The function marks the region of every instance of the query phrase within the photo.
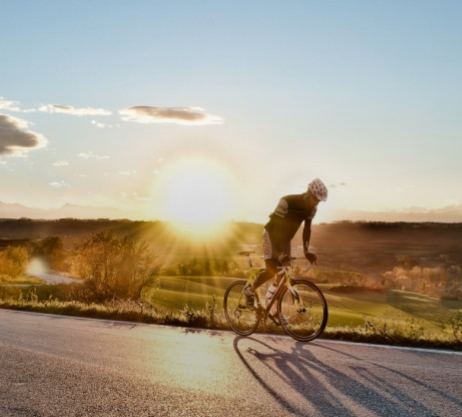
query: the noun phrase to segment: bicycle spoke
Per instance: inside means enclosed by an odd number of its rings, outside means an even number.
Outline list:
[[[224,313],[227,321],[230,326],[237,334],[245,336],[249,335],[255,331],[259,323],[256,312],[250,310],[246,307],[245,300],[244,289],[247,282],[243,280],[232,282],[232,284],[226,290],[224,298]]]
[[[314,284],[307,281],[293,281],[291,288],[286,288],[281,295],[278,312],[281,323],[286,332],[291,336],[297,340],[304,341],[309,341],[319,336],[323,331],[327,322],[327,304],[320,290]]]

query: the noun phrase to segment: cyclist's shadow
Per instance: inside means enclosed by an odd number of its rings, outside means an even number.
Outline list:
[[[386,417],[393,415],[408,415],[410,406],[421,415],[431,415],[431,411],[421,404],[417,404],[414,398],[405,396],[398,387],[388,386],[385,397],[374,385],[373,381],[361,382],[360,378],[365,373],[363,368],[348,367],[348,373],[339,370],[324,361],[320,361],[303,343],[295,343],[290,352],[278,350],[263,341],[250,337],[243,337],[239,336],[234,339],[234,349],[245,367],[264,390],[272,396],[282,408],[298,416],[329,415],[356,416],[359,410],[367,411],[371,414]],[[250,346],[238,346],[246,341],[250,342]],[[374,379],[374,375],[370,373],[369,377]],[[377,383],[384,382],[377,379]],[[316,346],[315,342],[310,346]]]

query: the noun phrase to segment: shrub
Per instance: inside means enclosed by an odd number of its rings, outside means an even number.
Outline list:
[[[59,271],[67,270],[68,266],[66,263],[66,252],[61,238],[54,236],[50,236],[32,243],[31,242],[30,247],[31,253],[33,257],[37,257],[44,258],[48,263],[53,270],[61,270]]]
[[[158,275],[159,268],[156,264],[156,259],[145,243],[134,239],[120,237],[110,232],[99,232],[86,239],[76,246],[72,260],[72,271],[75,276],[85,279],[85,287],[88,291],[87,296],[100,301],[113,298],[140,299],[142,288]]]
[[[455,342],[460,343],[462,343],[462,310],[459,310],[451,316],[447,323],[446,327],[449,329]]]
[[[4,274],[15,278],[21,275],[25,272],[27,266],[28,258],[28,254],[26,249],[21,247],[16,247],[8,246],[4,251],[0,252],[0,274]]]
[[[398,342],[404,339],[414,341],[418,341],[425,337],[425,329],[421,322],[418,321],[413,318],[405,318],[390,316],[382,317],[379,316],[375,317],[365,317],[365,328],[364,326],[365,333],[374,336],[378,336],[382,339],[387,340],[390,342]]]

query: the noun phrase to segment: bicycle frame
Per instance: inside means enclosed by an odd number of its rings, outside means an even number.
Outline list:
[[[272,298],[268,304],[262,303],[265,297],[260,294],[259,288],[256,289],[255,294],[257,302],[257,312],[259,321],[267,317],[271,319],[276,325],[280,326],[280,323],[276,319],[277,317],[273,316],[270,312],[273,306],[278,300],[279,296],[287,286],[292,293],[291,279],[292,279],[290,266],[285,265],[277,267],[278,271],[272,279],[276,279],[278,283],[277,288]],[[254,267],[250,255],[255,252],[241,252],[241,254],[248,258],[250,269],[250,276],[247,281],[247,285],[251,285],[254,281],[259,273],[265,270],[265,268],[258,268]],[[282,278],[277,279],[278,275]]]
[[[297,341],[307,342],[313,340],[323,332],[327,323],[328,315],[327,303],[320,289],[313,283],[305,279],[297,279],[292,276],[291,262],[292,258],[286,257],[281,261],[281,265],[275,275],[276,279],[275,283],[276,289],[270,301],[266,304],[258,288],[255,292],[256,309],[247,307],[246,288],[253,284],[258,275],[265,268],[254,268],[250,256],[251,252],[240,252],[248,258],[250,268],[249,277],[245,280],[241,279],[230,283],[225,292],[223,307],[226,319],[230,327],[238,334],[242,336],[248,336],[254,332],[260,323],[268,318],[277,326],[282,326],[285,332]],[[277,313],[272,312],[276,304]]]

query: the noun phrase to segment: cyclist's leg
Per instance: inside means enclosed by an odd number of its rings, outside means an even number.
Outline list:
[[[264,228],[262,239],[263,257],[264,257],[266,270],[262,271],[257,277],[253,284],[245,289],[246,301],[246,305],[250,310],[255,310],[254,304],[255,300],[255,290],[264,283],[272,278],[274,274],[273,270],[277,270],[277,266],[274,265],[274,262],[277,262],[275,257],[272,256],[276,254],[275,248],[268,233]]]
[[[282,254],[291,256],[291,246],[290,241],[280,243],[278,248],[276,248],[268,233],[265,229],[263,237],[263,247],[266,269],[258,275],[252,287],[248,288],[246,294],[246,305],[254,304],[254,296],[255,290],[266,282],[272,279],[276,276],[276,279],[273,285],[278,285],[282,276],[278,275],[277,276],[278,268],[281,264],[279,260]],[[277,303],[274,303],[271,314],[276,316],[277,308]]]
[[[263,248],[265,264],[266,270],[259,274],[254,283],[253,286],[255,289],[259,287],[272,278],[276,275],[278,266],[281,266],[279,260],[279,256],[283,253],[289,256],[291,255],[291,247],[290,242],[284,242],[279,244],[279,248],[276,248],[268,232],[264,229],[263,238]]]
[[[259,287],[269,280],[272,279],[277,272],[277,268],[279,265],[278,261],[275,259],[265,259],[265,271],[262,271],[257,277],[253,285],[254,289],[258,288]]]
[[[246,303],[247,308],[251,310],[255,310],[255,305],[254,307],[255,299],[255,293],[256,289],[265,283],[273,278],[277,271],[277,267],[279,264],[277,260],[273,259],[265,259],[265,265],[266,269],[259,274],[255,280],[253,284],[245,289]]]

